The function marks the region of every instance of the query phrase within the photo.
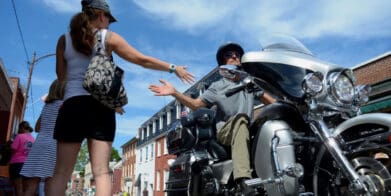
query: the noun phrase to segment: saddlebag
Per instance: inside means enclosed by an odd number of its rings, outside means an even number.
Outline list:
[[[180,128],[173,130],[169,132],[168,133],[166,137],[167,141],[167,147],[169,154],[176,154],[187,151],[193,147],[196,141],[196,139],[192,133],[189,128],[183,127],[185,128]]]
[[[191,167],[191,160],[190,162],[191,155],[190,153],[186,153],[176,158],[176,159],[172,165],[170,166],[169,177],[168,181],[166,183],[166,192],[179,191],[187,191],[189,187],[191,179],[191,172],[192,174]]]

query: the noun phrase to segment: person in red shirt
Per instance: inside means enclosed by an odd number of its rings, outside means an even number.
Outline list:
[[[31,133],[33,130],[29,123],[26,121],[22,121],[19,125],[19,129],[18,133],[11,144],[12,154],[9,167],[10,179],[12,182],[15,189],[16,196],[22,196],[24,191],[23,184],[23,176],[20,175],[20,172],[33,144],[35,140]]]

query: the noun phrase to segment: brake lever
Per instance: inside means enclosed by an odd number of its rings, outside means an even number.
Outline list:
[[[241,84],[231,89],[227,90],[225,94],[227,97],[231,96],[236,93],[242,90],[243,90],[248,87],[251,88],[255,87],[252,85],[254,84],[252,79],[251,77],[247,77],[245,78],[244,78]]]

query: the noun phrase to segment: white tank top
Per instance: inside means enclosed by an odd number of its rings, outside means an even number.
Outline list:
[[[66,78],[67,80],[65,90],[64,101],[74,96],[89,95],[89,94],[82,86],[84,78],[85,73],[89,63],[92,56],[87,56],[75,50],[73,46],[71,37],[69,32],[65,34],[65,38],[66,42],[64,54],[64,57],[67,63],[66,67],[67,73]],[[102,39],[105,40],[107,31],[105,28],[102,32]]]

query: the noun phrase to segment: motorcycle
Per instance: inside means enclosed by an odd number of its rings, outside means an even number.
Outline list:
[[[391,147],[391,115],[383,113],[361,114],[360,107],[369,100],[370,87],[366,85],[354,85],[354,75],[352,70],[323,61],[317,58],[297,40],[290,39],[272,43],[260,51],[248,52],[243,55],[241,69],[234,66],[220,66],[219,73],[224,77],[230,78],[237,77],[241,78],[240,84],[226,92],[226,97],[240,90],[250,91],[260,88],[277,98],[277,102],[263,107],[250,126],[250,158],[254,178],[244,181],[247,186],[254,189],[256,194],[277,196],[292,195],[391,195]],[[170,169],[166,189],[167,195],[241,195],[240,190],[236,188],[232,175],[232,158],[228,148],[218,143],[215,137],[214,110],[203,108],[184,116],[172,126],[166,137],[168,153],[177,155],[177,159],[169,161]]]

